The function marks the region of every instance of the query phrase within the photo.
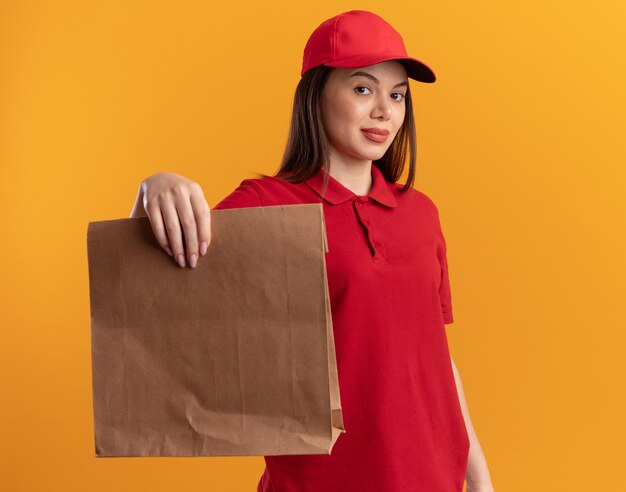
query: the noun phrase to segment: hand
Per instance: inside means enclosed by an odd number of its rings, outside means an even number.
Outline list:
[[[148,177],[141,183],[138,201],[141,199],[146,213],[149,218],[152,229],[158,242],[170,256],[174,257],[180,267],[185,267],[185,257],[193,269],[197,265],[198,253],[205,255],[211,238],[210,209],[204,197],[203,192],[199,184],[175,173],[161,172]],[[183,250],[183,233],[186,244]],[[135,209],[139,208],[137,203]]]

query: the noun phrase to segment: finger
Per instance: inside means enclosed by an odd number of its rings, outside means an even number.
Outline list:
[[[211,222],[210,209],[200,188],[198,193],[192,193],[190,197],[191,204],[196,218],[198,239],[200,245],[199,249],[202,256],[206,254],[207,249],[211,239]]]
[[[146,204],[145,209],[150,221],[150,225],[158,243],[171,256],[173,256],[168,240],[162,214],[157,200],[153,200]]]
[[[176,199],[176,209],[183,228],[186,253],[187,258],[191,267],[195,268],[197,263],[198,253],[197,225],[189,197],[181,196]]]
[[[182,232],[178,214],[175,207],[174,201],[171,199],[163,199],[161,203],[161,209],[170,245],[174,258],[181,267],[185,267],[185,253],[183,247]]]

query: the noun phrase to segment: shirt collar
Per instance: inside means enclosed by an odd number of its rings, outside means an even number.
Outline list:
[[[316,174],[304,182],[327,202],[336,205],[351,199],[355,199],[360,196],[357,195],[343,185],[329,174],[329,179],[325,196],[322,197],[324,171],[321,167],[317,174]],[[368,197],[388,207],[397,207],[397,202],[390,188],[393,184],[386,181],[382,173],[375,164],[371,164],[371,174],[373,182]]]

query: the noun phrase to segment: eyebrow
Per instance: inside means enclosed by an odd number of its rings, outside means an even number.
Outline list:
[[[373,75],[366,72],[360,71],[358,71],[354,73],[349,77],[362,76],[369,78],[378,84],[380,84],[380,81],[374,76]],[[407,86],[408,88],[408,83],[405,79],[405,81],[399,83],[393,86],[393,88],[399,87],[402,86]]]

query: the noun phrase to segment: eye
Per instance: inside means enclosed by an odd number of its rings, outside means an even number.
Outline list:
[[[362,95],[366,94],[365,92],[361,92],[360,89],[364,89],[371,92],[371,91],[368,87],[364,86],[358,86],[354,89],[358,94],[362,94]],[[405,97],[403,93],[394,93],[393,95],[397,96],[401,96],[399,98],[397,97],[394,98],[395,101],[399,102],[403,101]]]

